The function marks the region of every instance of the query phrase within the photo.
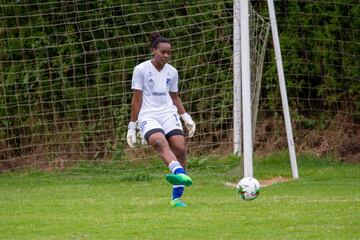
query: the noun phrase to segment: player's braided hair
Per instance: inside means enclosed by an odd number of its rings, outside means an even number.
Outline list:
[[[171,44],[170,40],[161,36],[160,33],[156,32],[155,32],[151,34],[151,40],[150,47],[153,48],[157,48],[157,47],[159,43],[167,43]]]

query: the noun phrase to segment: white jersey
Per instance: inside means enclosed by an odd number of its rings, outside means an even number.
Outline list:
[[[155,67],[151,62],[151,59],[136,66],[133,72],[132,81],[132,89],[142,90],[143,94],[142,101],[142,105],[139,114],[139,119],[154,116],[161,114],[173,113],[177,113],[177,107],[174,105],[169,93],[170,92],[178,92],[178,73],[176,69],[169,64],[165,64],[161,71],[158,71]]]

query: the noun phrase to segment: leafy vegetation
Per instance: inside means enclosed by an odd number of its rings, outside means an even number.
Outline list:
[[[130,98],[130,80],[133,67],[149,57],[148,33],[159,30],[165,37],[178,40],[174,44],[173,63],[178,69],[182,79],[181,88],[183,92],[193,91],[181,96],[188,110],[193,113],[195,118],[204,123],[198,126],[198,132],[206,131],[225,134],[232,128],[232,82],[227,80],[232,78],[232,1],[219,1],[215,4],[194,4],[200,1],[165,1],[155,4],[151,1],[135,4],[129,0],[112,0],[87,2],[59,1],[44,2],[40,4],[28,4],[24,1],[2,3],[0,7],[0,37],[0,86],[0,135],[2,139],[0,159],[15,159],[36,152],[52,152],[66,154],[73,148],[82,149],[78,155],[67,156],[68,159],[88,158],[92,159],[121,158],[124,146],[121,140],[124,136],[128,119]],[[276,8],[289,98],[294,117],[306,125],[314,119],[324,122],[341,111],[350,113],[355,122],[360,120],[360,84],[359,51],[360,7],[357,1],[337,1],[330,2],[312,1],[276,1]],[[267,115],[276,115],[281,108],[273,52],[270,42],[264,72],[262,103]],[[254,1],[255,8],[267,15],[265,2]],[[219,98],[213,98],[220,87],[225,91]],[[56,156],[38,156],[46,161]],[[213,40],[211,44],[201,44],[204,39]],[[215,111],[206,111],[214,108],[221,110]],[[212,49],[223,49],[217,53]],[[217,121],[205,121],[210,118]]]

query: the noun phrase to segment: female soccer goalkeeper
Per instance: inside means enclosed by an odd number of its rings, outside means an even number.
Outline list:
[[[153,56],[153,58],[138,65],[134,68],[132,80],[132,87],[133,93],[131,107],[131,118],[128,126],[127,141],[130,147],[133,148],[136,141],[136,129],[139,128],[143,138],[157,151],[161,158],[173,174],[166,174],[167,181],[173,184],[172,197],[171,205],[174,207],[182,207],[187,206],[181,199],[185,186],[190,186],[193,180],[185,173],[186,163],[186,148],[182,125],[180,119],[181,116],[188,131],[188,136],[192,137],[195,131],[195,124],[190,115],[186,111],[178,95],[178,72],[174,67],[167,63],[171,55],[171,44],[168,39],[161,37],[159,33],[153,33],[150,46]]]

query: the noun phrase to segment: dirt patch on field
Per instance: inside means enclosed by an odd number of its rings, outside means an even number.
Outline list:
[[[279,177],[274,177],[270,179],[266,179],[258,181],[260,182],[261,187],[265,187],[271,185],[280,183],[287,182],[293,179],[283,177],[281,176],[277,176]]]
[[[284,177],[280,176],[277,176],[279,177],[275,177],[268,179],[259,180],[260,184],[261,187],[265,187],[276,184],[290,181],[293,179]],[[225,185],[226,187],[235,188],[237,187],[237,183],[230,182],[226,182]]]

